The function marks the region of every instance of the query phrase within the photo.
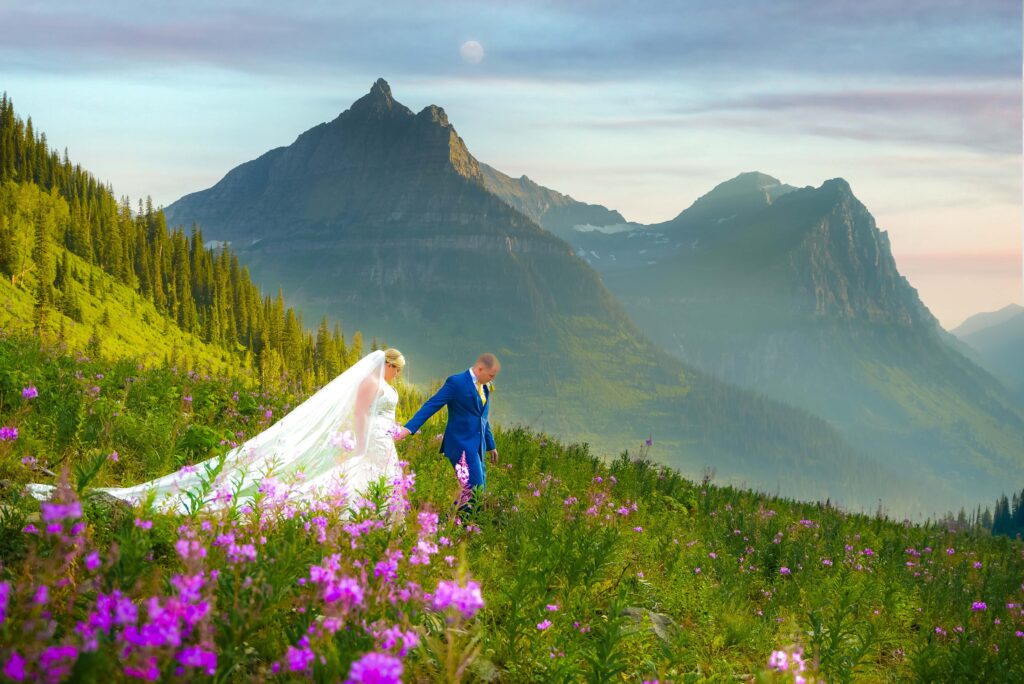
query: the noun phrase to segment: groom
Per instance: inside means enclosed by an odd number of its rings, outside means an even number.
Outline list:
[[[454,466],[465,456],[469,471],[468,488],[473,489],[477,487],[484,488],[486,477],[485,472],[484,453],[488,451],[493,461],[497,461],[498,453],[489,423],[490,389],[488,385],[500,372],[500,363],[494,354],[484,352],[469,370],[448,377],[445,383],[399,431],[395,440],[400,440],[418,431],[423,424],[443,406],[448,406],[448,418],[440,449]]]

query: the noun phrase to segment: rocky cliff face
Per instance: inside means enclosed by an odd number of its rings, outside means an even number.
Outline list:
[[[874,218],[852,192],[848,183],[841,178],[825,182],[819,189],[798,191],[785,197],[776,208],[781,216],[774,217],[777,223],[806,221],[807,227],[803,238],[789,256],[789,264],[796,276],[797,290],[805,310],[819,316],[861,320],[873,323],[884,323],[931,330],[937,327],[937,321],[920,300],[915,290],[898,270],[887,234],[877,228]]]

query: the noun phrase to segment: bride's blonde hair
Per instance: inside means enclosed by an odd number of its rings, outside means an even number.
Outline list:
[[[394,348],[385,349],[385,360],[387,364],[394,366],[400,369],[404,367],[406,362],[404,357],[400,351]]]

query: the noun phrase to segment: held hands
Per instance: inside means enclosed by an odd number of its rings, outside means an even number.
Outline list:
[[[397,442],[401,441],[410,435],[411,433],[405,426],[401,426],[394,432],[393,437],[394,441]]]

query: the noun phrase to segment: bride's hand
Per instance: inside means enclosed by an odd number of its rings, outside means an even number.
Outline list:
[[[405,427],[403,426],[398,428],[393,437],[394,441],[397,442],[401,441],[410,435],[412,433]]]

